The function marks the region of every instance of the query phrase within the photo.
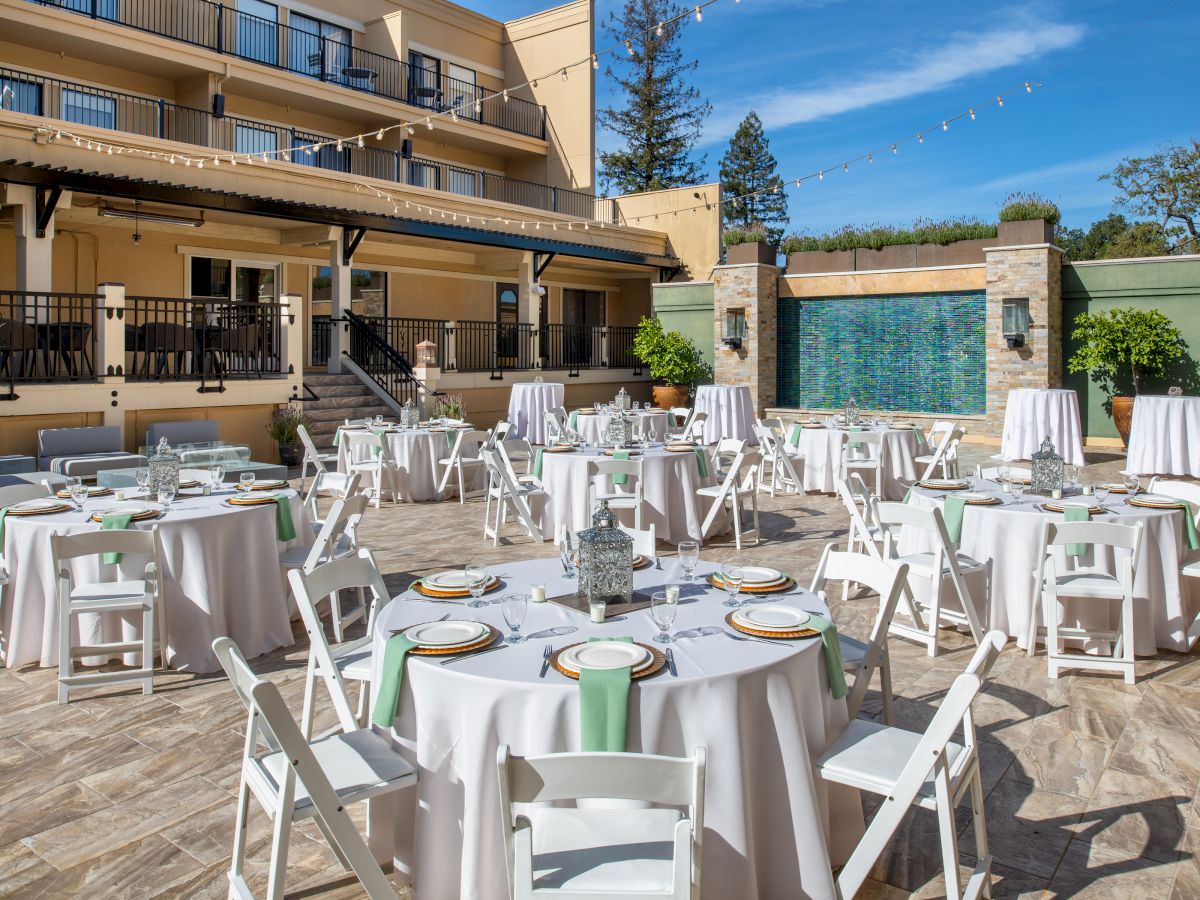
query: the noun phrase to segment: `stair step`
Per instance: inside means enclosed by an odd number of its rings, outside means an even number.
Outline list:
[[[312,386],[359,385],[363,383],[353,374],[344,373],[346,374],[306,374],[303,379]]]
[[[358,419],[378,415],[386,417],[392,417],[392,412],[389,407],[382,404],[357,404],[352,406],[336,407],[324,409],[306,409],[305,412],[316,427],[322,423],[333,423],[334,427],[343,423],[345,419]]]
[[[365,396],[369,395],[374,396],[370,389],[360,383],[352,385],[308,385],[319,398],[337,398]]]

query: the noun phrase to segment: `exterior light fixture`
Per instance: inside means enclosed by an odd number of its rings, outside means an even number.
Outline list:
[[[1002,332],[1007,349],[1018,349],[1024,347],[1031,323],[1028,298],[1004,298],[1002,302]]]
[[[741,349],[745,335],[746,325],[745,308],[740,308],[726,310],[722,333],[722,341],[730,350],[737,350]]]

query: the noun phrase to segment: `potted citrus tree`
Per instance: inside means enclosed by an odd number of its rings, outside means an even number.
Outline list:
[[[1109,395],[1106,405],[1124,445],[1128,443],[1136,394],[1142,392],[1147,380],[1165,376],[1167,366],[1184,356],[1183,335],[1167,316],[1158,310],[1121,307],[1101,313],[1080,313],[1076,318],[1072,339],[1078,346],[1068,362],[1069,372],[1084,372]]]
[[[312,427],[309,418],[300,410],[287,406],[278,409],[274,412],[266,430],[277,443],[281,463],[289,468],[299,466],[303,456],[303,448],[298,432],[299,426]]]
[[[652,387],[653,402],[662,410],[687,405],[690,394],[696,383],[709,377],[711,372],[695,345],[678,331],[666,332],[657,318],[642,317],[633,345],[634,354],[648,366],[650,373],[659,383]]]

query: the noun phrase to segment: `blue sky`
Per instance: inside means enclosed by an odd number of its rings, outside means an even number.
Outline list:
[[[712,180],[733,129],[749,109],[758,111],[785,180],[826,168],[826,177],[788,190],[792,231],[821,232],[849,223],[907,224],[917,217],[977,216],[992,221],[1006,193],[1019,190],[1040,192],[1060,204],[1065,225],[1085,227],[1111,210],[1112,188],[1096,178],[1124,156],[1148,153],[1160,145],[1200,135],[1200,108],[1189,73],[1200,28],[1200,4],[1180,2],[1129,3],[1112,0],[1010,4],[901,0],[853,3],[837,0],[720,0],[685,30],[684,52],[701,61],[694,82],[715,107],[699,151],[706,152]],[[1045,84],[1031,95],[1006,93],[1005,108],[981,107],[975,121],[963,120],[944,133],[936,123],[1028,80]],[[546,7],[540,0],[465,0],[469,6],[500,19],[516,18]],[[842,172],[840,162],[919,131],[927,138]],[[621,7],[619,0],[597,0],[598,19]],[[597,81],[597,105],[609,103],[610,80]]]

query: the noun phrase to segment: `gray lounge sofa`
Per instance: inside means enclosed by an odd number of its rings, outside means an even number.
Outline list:
[[[38,469],[59,474],[92,478],[100,469],[138,467],[147,465],[149,460],[143,455],[126,453],[122,448],[121,428],[114,426],[94,426],[78,428],[45,429],[38,432]]]

